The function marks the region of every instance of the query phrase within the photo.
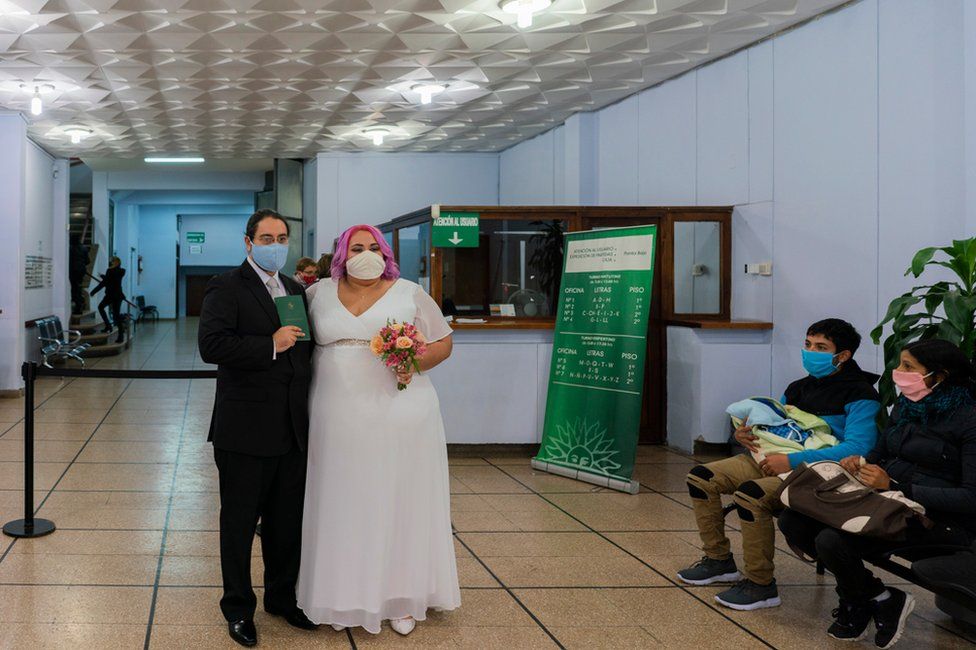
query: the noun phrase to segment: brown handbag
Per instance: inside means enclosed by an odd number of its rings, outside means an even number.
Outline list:
[[[887,497],[869,487],[865,486],[839,464],[833,461],[819,461],[811,464],[802,463],[790,473],[778,490],[777,495],[784,506],[834,528],[854,534],[893,540],[902,538],[909,522],[919,516],[919,512],[900,500]]]

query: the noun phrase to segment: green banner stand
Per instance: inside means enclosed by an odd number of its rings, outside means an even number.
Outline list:
[[[541,448],[532,462],[533,468],[633,494],[639,492],[639,483],[632,479],[639,430],[657,230],[653,225],[567,233],[565,260],[555,327],[551,369]]]

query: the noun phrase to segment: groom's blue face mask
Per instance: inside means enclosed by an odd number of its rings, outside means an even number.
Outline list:
[[[254,261],[258,266],[267,271],[272,273],[277,272],[285,266],[289,250],[288,244],[276,243],[261,245],[252,242],[251,255]]]

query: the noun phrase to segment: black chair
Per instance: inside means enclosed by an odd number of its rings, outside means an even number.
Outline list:
[[[65,360],[69,358],[74,359],[83,365],[86,363],[80,354],[92,346],[88,343],[78,343],[82,333],[75,330],[68,330],[66,337],[60,318],[53,316],[40,319],[34,321],[39,333],[38,338],[41,343],[42,364],[50,369],[52,361]]]
[[[145,297],[141,295],[134,298],[139,311],[137,318],[136,317],[137,322],[140,322],[147,318],[151,317],[155,321],[159,319],[159,315],[157,307],[153,305],[146,305]]]

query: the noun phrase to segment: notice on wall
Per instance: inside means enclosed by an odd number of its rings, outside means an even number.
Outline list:
[[[25,260],[25,272],[24,285],[25,289],[41,289],[53,287],[53,261],[51,257],[35,255],[26,255]]]
[[[479,247],[480,214],[472,212],[444,212],[440,214],[439,210],[437,215],[432,217],[432,246],[443,248],[454,248]]]
[[[656,225],[567,233],[564,271],[561,283],[544,426],[540,451],[531,463],[535,468],[636,494],[640,485],[631,480],[638,439],[657,231]]]

